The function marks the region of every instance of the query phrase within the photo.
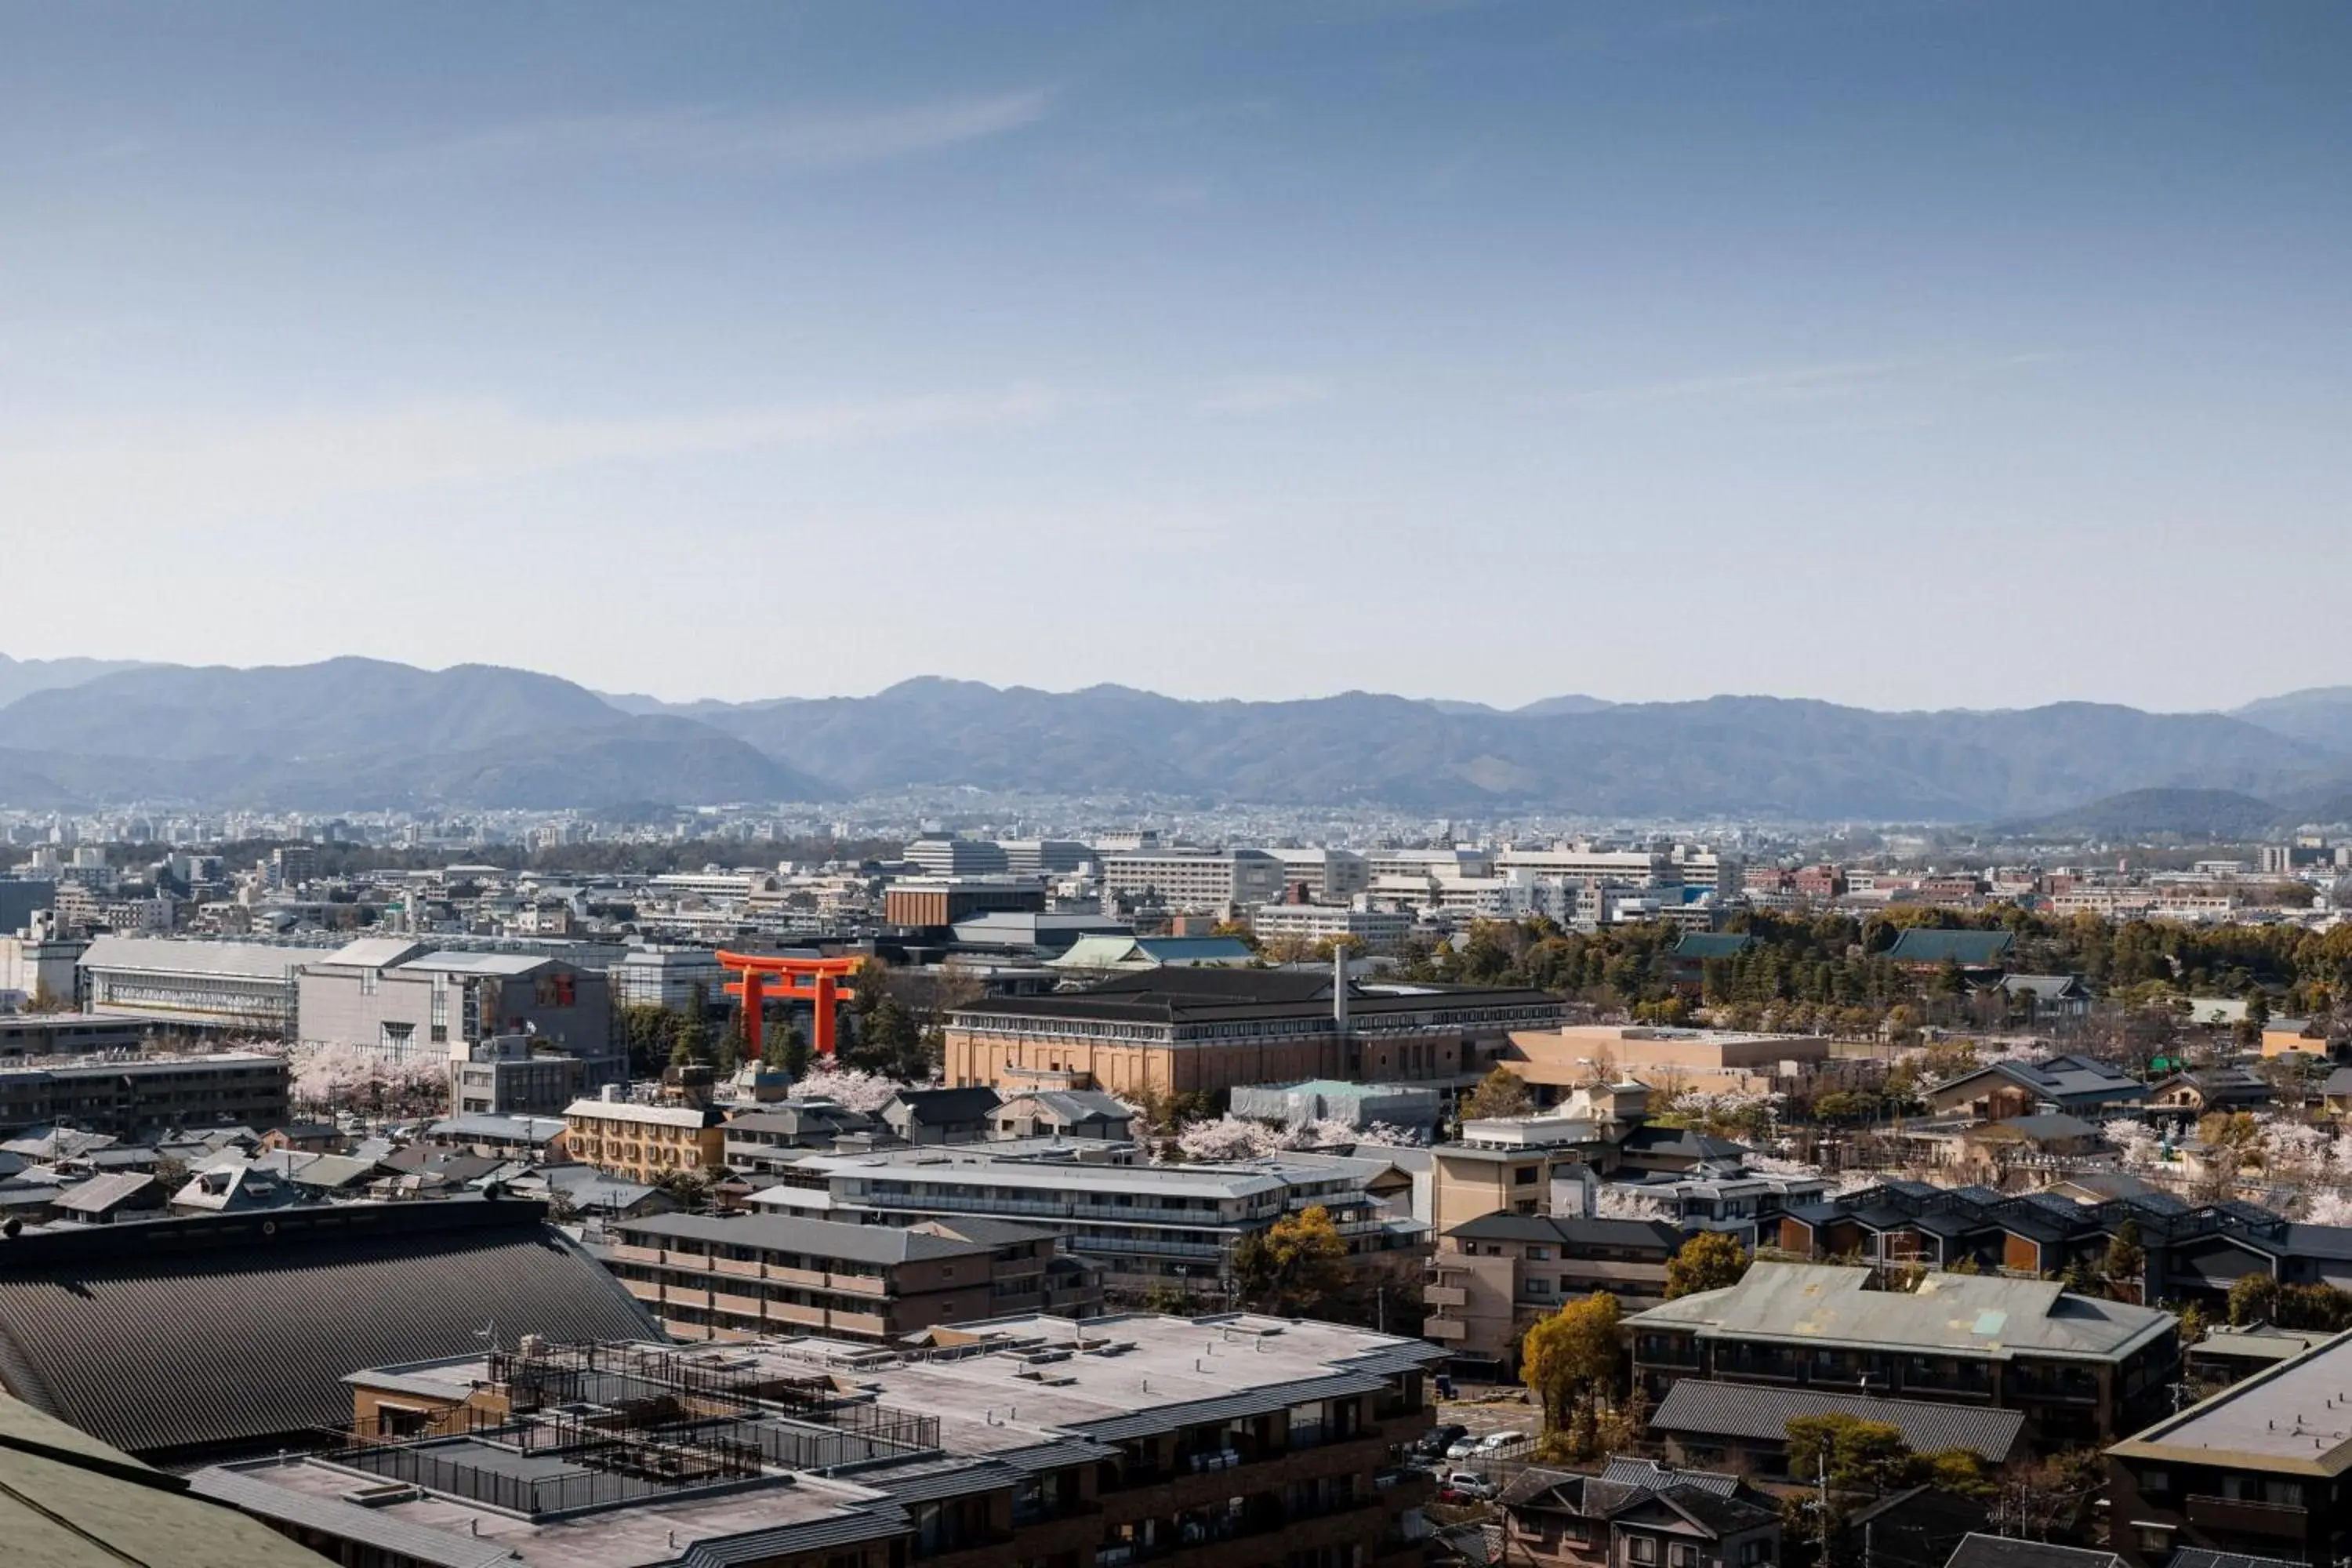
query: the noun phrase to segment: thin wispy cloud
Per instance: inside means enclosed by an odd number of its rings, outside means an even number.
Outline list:
[[[776,448],[812,450],[1035,425],[1054,416],[1064,401],[1048,388],[1022,384],[997,391],[791,404],[613,418],[534,415],[497,401],[453,400],[329,414],[110,426],[103,434],[22,430],[0,458],[0,488],[17,514],[72,526],[101,525],[136,517],[274,516],[343,498],[525,479],[602,464],[656,462]]]
[[[1965,381],[1986,375],[2061,362],[2064,356],[2047,353],[2022,353],[1990,358],[1943,358],[1921,356],[1864,361],[1845,361],[1583,390],[1565,399],[1572,406],[1600,411],[1691,404],[1786,405],[1815,403]]]
[[[440,142],[404,163],[442,166],[450,163],[575,163],[700,166],[764,172],[820,172],[915,156],[1016,132],[1048,115],[1051,94],[1044,88],[883,108],[814,111],[741,111],[706,108],[536,120],[492,129]]]
[[[1213,389],[1196,405],[1199,413],[1224,416],[1256,416],[1285,412],[1329,401],[1334,393],[1329,384],[1321,378],[1303,375],[1259,375],[1236,378]]]

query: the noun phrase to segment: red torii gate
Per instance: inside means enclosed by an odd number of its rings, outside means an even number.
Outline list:
[[[811,1000],[814,1009],[812,1044],[815,1054],[829,1057],[835,1051],[835,1003],[855,994],[844,982],[865,960],[856,957],[802,957],[738,953],[722,951],[716,953],[717,962],[738,977],[723,985],[724,994],[740,998],[742,1030],[748,1056],[754,1060],[762,1057],[762,1001],[771,994]]]

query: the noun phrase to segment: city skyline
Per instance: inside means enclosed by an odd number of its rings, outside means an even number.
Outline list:
[[[2137,6],[1818,5],[1759,9],[1418,5],[779,12],[769,7],[524,12],[0,10],[0,503],[20,582],[94,582],[148,609],[93,634],[85,594],[19,595],[8,652],[287,664],[339,654],[554,668],[595,689],[689,699],[870,691],[923,672],[1063,690],[1106,680],[1190,698],[1381,690],[1512,705],[1569,690],[1639,702],[1752,689],[1887,709],[2016,708],[2068,697],[2194,711],[2337,679],[2289,635],[2294,589],[2343,566],[2347,304],[2329,263],[2352,236],[2338,168],[2352,124],[2339,85],[2352,24],[2330,7],[2156,13]],[[1889,654],[1960,637],[1963,657]]]

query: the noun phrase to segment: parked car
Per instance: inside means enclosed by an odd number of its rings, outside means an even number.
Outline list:
[[[1465,1435],[1450,1444],[1444,1451],[1444,1458],[1452,1460],[1468,1459],[1476,1452],[1479,1440]]]
[[[1529,1441],[1531,1434],[1517,1431],[1499,1430],[1487,1434],[1478,1440],[1475,1452],[1479,1458],[1492,1458]]]
[[[1486,1479],[1472,1471],[1454,1471],[1445,1476],[1441,1484],[1438,1495],[1440,1500],[1452,1501],[1486,1500],[1495,1497],[1495,1489]]]
[[[1434,1427],[1415,1442],[1415,1452],[1431,1456],[1443,1455],[1450,1446],[1468,1436],[1467,1427],[1459,1424],[1445,1424]]]

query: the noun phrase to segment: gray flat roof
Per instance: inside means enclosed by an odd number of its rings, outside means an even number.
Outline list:
[[[983,1218],[957,1224],[973,1233],[973,1239],[960,1239],[895,1226],[873,1226],[763,1214],[728,1217],[672,1214],[621,1222],[612,1227],[628,1237],[645,1235],[732,1245],[880,1265],[987,1254],[997,1247],[1024,1240],[1051,1240],[1056,1232]]]
[[[2177,1415],[2154,1425],[2109,1450],[2117,1455],[2315,1476],[2335,1476],[2352,1467],[2352,1331],[2262,1372]]]

